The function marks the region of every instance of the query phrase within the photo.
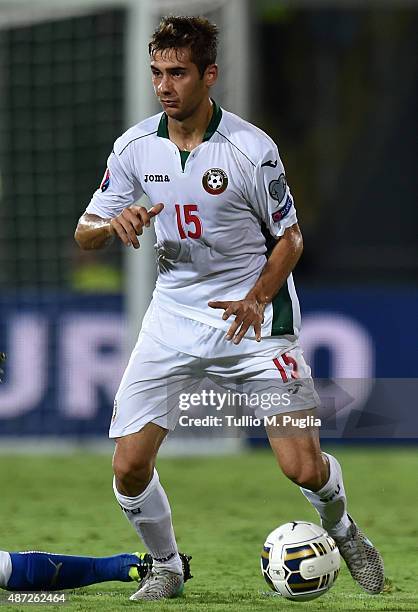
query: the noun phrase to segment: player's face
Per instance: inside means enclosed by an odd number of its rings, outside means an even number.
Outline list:
[[[182,49],[168,49],[154,54],[151,63],[152,79],[154,90],[164,110],[168,116],[179,121],[183,121],[193,115],[203,100],[207,99],[209,88],[216,82],[217,72],[217,65],[207,66],[202,78],[196,65],[190,60],[190,48]]]

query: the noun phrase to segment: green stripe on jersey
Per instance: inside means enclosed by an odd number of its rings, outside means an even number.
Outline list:
[[[292,301],[289,293],[287,281],[281,288],[275,297],[272,302],[273,311],[271,335],[274,336],[278,336],[288,334],[294,334]]]
[[[286,334],[294,334],[293,319],[293,309],[292,300],[288,288],[288,281],[286,281],[272,301],[273,310],[271,336],[278,336]],[[266,255],[268,259],[277,243],[277,240],[272,236],[264,223],[261,223],[261,230],[266,242],[266,247],[267,251]]]

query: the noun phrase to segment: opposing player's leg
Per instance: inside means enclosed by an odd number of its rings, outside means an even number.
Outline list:
[[[77,588],[93,584],[111,581],[119,581],[126,582],[143,580],[152,568],[153,561],[150,553],[126,553],[105,557],[77,556],[34,551],[14,552],[0,551],[0,587],[10,591],[52,591]],[[185,581],[191,578],[190,569],[190,556],[180,553],[183,566],[183,576]]]
[[[43,590],[50,591],[75,588],[110,581],[119,581],[128,582],[137,579],[149,570],[150,560],[144,562],[140,557],[134,554],[121,554],[108,557],[94,557],[66,555],[30,551],[28,552],[10,552],[12,571],[6,586],[7,590],[20,590],[24,591]]]
[[[329,454],[321,452],[318,430],[314,427],[305,429],[298,433],[297,427],[293,427],[283,436],[283,415],[277,415],[277,427],[269,424],[266,428],[271,447],[283,472],[287,477],[300,486],[302,492],[318,512],[322,525],[335,540],[342,556],[346,562],[352,576],[361,587],[371,594],[381,593],[384,585],[384,570],[383,561],[378,551],[359,529],[347,512],[347,502],[341,468],[336,458]],[[289,413],[289,417],[305,419],[311,414],[312,410]]]

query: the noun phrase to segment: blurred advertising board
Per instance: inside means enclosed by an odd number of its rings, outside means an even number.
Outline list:
[[[8,353],[4,383],[0,387],[0,437],[48,437],[52,436],[77,437],[106,436],[113,407],[114,395],[128,358],[122,297],[118,296],[53,293],[41,295],[27,293],[0,297],[0,349]],[[321,398],[332,412],[332,406],[353,423],[353,414],[360,414],[366,426],[372,421],[368,434],[418,438],[418,411],[414,410],[417,389],[418,291],[412,289],[392,290],[380,289],[306,289],[299,292],[303,313],[303,328],[301,340],[306,360],[312,367]],[[341,427],[331,418],[327,437],[341,437]],[[395,413],[400,424],[394,427],[392,418]]]

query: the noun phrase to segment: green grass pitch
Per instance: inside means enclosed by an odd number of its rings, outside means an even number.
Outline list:
[[[415,588],[418,574],[417,537],[418,490],[416,486],[416,449],[346,447],[334,451],[343,467],[351,512],[359,524],[380,549],[384,557],[389,582],[386,593],[374,597],[366,595],[354,583],[344,565],[334,588],[324,596],[312,602],[295,603],[264,594],[269,590],[259,571],[259,554],[267,533],[280,524],[295,519],[318,521],[317,516],[295,486],[282,476],[268,450],[225,457],[160,459],[159,474],[171,501],[176,532],[180,549],[193,555],[192,573],[196,576],[188,583],[182,598],[165,602],[141,604],[128,601],[128,597],[135,589],[135,583],[108,583],[68,592],[69,602],[66,606],[32,606],[39,610],[52,610],[113,612],[139,606],[144,611],[226,612],[288,610],[314,611],[383,610],[418,610],[418,595]],[[106,555],[141,549],[141,545],[115,502],[112,491],[110,458],[86,453],[66,456],[0,456],[0,548],[8,550],[34,549],[77,554]],[[0,610],[27,610],[32,607],[3,605]]]

